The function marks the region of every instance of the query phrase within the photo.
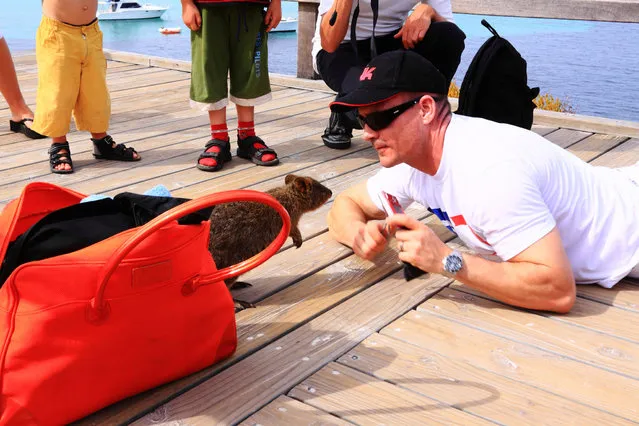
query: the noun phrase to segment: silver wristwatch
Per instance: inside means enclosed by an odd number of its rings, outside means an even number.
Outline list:
[[[442,261],[443,267],[445,272],[449,274],[454,275],[462,269],[463,265],[463,260],[462,256],[460,252],[455,249],[452,253],[445,257]]]

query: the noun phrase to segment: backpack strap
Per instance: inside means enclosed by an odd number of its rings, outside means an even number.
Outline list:
[[[484,19],[482,19],[481,22],[481,24],[487,28],[494,36],[498,37],[502,38],[501,37],[495,29]]]

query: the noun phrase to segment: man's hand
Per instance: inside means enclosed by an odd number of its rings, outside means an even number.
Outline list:
[[[398,228],[395,235],[397,241],[400,248],[399,256],[400,260],[407,262],[415,266],[424,271],[429,272],[441,273],[442,269],[442,259],[451,252],[452,252],[429,227],[413,218],[404,214],[398,214],[390,217],[385,220],[392,229]]]
[[[385,222],[378,220],[371,220],[365,224],[361,224],[355,236],[351,246],[356,255],[367,260],[371,260],[384,250],[387,244],[387,238],[388,234],[385,230]]]
[[[264,22],[267,26],[266,31],[269,32],[274,28],[280,23],[282,17],[281,0],[271,0],[264,18]]]
[[[404,48],[409,49],[413,49],[424,37],[432,22],[436,18],[437,14],[430,5],[422,3],[415,8],[413,12],[409,15],[400,31],[393,38],[401,38]]]
[[[200,12],[196,5],[190,0],[182,0],[182,16],[184,24],[192,31],[198,31],[201,26],[202,20]]]

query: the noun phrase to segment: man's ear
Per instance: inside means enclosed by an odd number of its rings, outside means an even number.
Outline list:
[[[419,102],[420,107],[421,111],[423,124],[430,124],[435,118],[437,114],[437,109],[435,101],[431,95],[426,94],[422,96]]]

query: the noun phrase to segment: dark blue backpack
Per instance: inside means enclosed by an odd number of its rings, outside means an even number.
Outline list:
[[[533,112],[536,106],[532,100],[539,94],[539,87],[530,88],[527,83],[527,64],[512,44],[500,36],[496,31],[487,21],[482,19],[481,23],[493,34],[480,48],[474,57],[464,77],[460,91],[457,113],[463,115],[483,118],[502,123],[506,123],[528,129],[532,128],[533,118]]]

